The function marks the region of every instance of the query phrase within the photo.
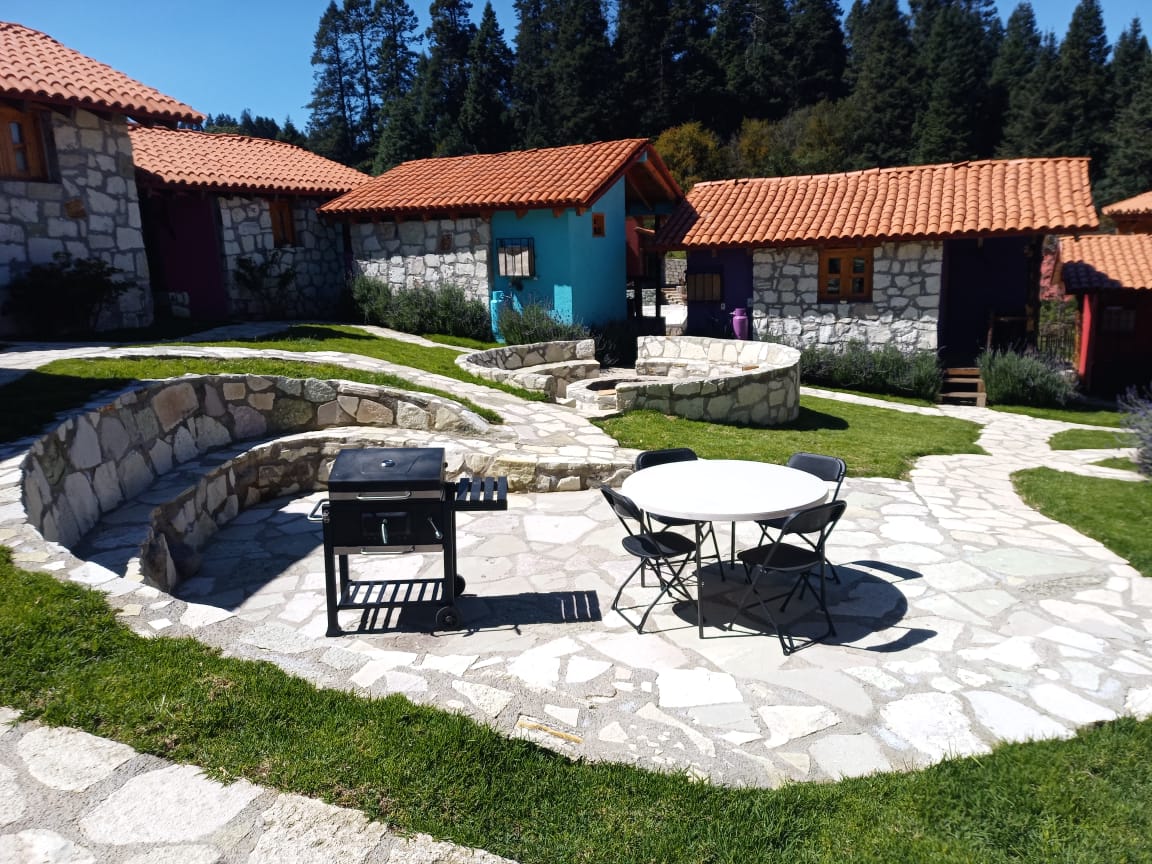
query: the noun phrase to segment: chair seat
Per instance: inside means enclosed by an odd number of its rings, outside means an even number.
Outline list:
[[[695,520],[677,517],[662,516],[654,514],[650,514],[651,519],[663,525],[675,527],[696,525],[699,520]]]
[[[691,554],[695,551],[696,545],[692,540],[678,533],[669,531],[664,531],[632,535],[625,537],[622,542],[625,549],[631,555],[642,558],[675,558]]]
[[[798,571],[819,567],[822,559],[822,554],[816,550],[785,543],[778,543],[773,545],[759,546],[739,552],[737,558],[749,568],[758,565],[764,565],[769,561],[771,570]]]

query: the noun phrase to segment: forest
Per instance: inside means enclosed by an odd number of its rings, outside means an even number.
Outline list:
[[[1137,18],[1109,45],[1099,0],[1079,0],[1063,36],[1039,30],[1032,5],[1022,2],[1002,21],[993,0],[910,0],[905,12],[898,0],[855,0],[845,14],[834,0],[515,0],[516,31],[506,37],[489,3],[474,24],[470,0],[433,0],[424,31],[407,0],[332,0],[318,22],[313,50],[314,85],[306,131],[256,115],[209,117],[206,128],[287,140],[374,174],[411,159],[562,145],[617,138],[650,137],[685,189],[701,179],[837,172],[871,167],[1030,156],[1091,156],[1095,199],[1102,205],[1152,189],[1152,52]]]

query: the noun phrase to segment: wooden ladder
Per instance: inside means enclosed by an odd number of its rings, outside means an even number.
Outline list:
[[[986,394],[979,367],[953,367],[944,369],[943,386],[939,401],[953,403],[965,403],[972,404],[978,407],[986,407]]]

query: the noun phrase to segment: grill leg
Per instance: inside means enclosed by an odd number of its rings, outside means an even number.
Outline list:
[[[340,636],[343,632],[339,624],[337,611],[341,595],[337,588],[335,558],[331,541],[327,512],[325,511],[324,526],[324,553],[327,618],[328,625],[325,636],[331,637]],[[342,581],[346,586],[348,573],[347,556],[341,556],[341,577]]]

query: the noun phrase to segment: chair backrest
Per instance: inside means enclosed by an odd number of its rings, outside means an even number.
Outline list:
[[[637,456],[634,463],[634,470],[638,471],[648,467],[675,462],[694,461],[698,459],[697,455],[691,448],[683,447],[643,451]]]
[[[822,554],[825,541],[845,511],[847,504],[843,499],[815,505],[792,513],[786,520],[781,528],[780,539],[790,534],[819,535],[812,545],[817,552]]]
[[[629,522],[630,519],[637,524],[640,532],[645,532],[645,525],[642,512],[636,504],[628,497],[607,486],[601,486],[600,490],[629,535],[638,533]]]
[[[835,499],[839,494],[842,483],[846,475],[846,464],[843,459],[831,456],[802,452],[793,453],[786,462],[787,466],[813,475],[824,481],[836,484],[831,498]]]

